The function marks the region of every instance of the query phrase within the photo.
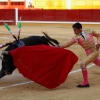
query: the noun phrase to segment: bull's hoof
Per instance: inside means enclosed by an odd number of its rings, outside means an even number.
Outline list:
[[[6,75],[4,71],[0,71],[0,78],[4,77]]]
[[[13,73],[11,72],[5,72],[6,75],[11,75]]]

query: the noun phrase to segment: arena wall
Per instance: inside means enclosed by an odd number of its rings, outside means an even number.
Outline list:
[[[83,9],[79,10],[78,9],[74,10],[68,10],[64,9],[66,10],[53,9],[49,10],[43,9],[23,9],[25,10],[19,9],[18,12],[18,21],[21,16],[23,22],[24,21],[53,21],[68,22],[98,22],[96,23],[100,22],[100,11],[99,9],[93,10],[94,9],[88,10],[90,9],[86,10],[81,10]],[[8,23],[12,25],[15,25],[16,23],[16,13],[15,9],[0,9],[0,25],[4,24],[2,23],[2,19],[3,20]]]

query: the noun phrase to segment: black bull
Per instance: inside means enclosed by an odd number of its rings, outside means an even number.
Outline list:
[[[20,39],[20,41],[22,41],[26,47],[27,46],[37,45],[41,44],[50,45],[54,46],[59,44],[59,42],[57,40],[53,39],[46,34],[44,32],[44,36],[30,36],[26,38]],[[2,66],[0,73],[0,78],[1,78],[6,75],[8,74],[12,74],[12,73],[16,68],[16,66],[14,66],[13,60],[11,56],[9,55],[3,55]],[[14,43],[7,43],[9,44],[8,47],[3,51],[8,51],[18,48],[18,45],[16,41],[12,42]]]

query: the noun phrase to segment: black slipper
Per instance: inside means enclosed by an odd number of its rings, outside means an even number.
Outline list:
[[[90,87],[90,85],[89,84],[83,85],[79,84],[78,86],[77,84],[77,87],[82,88],[86,87]]]

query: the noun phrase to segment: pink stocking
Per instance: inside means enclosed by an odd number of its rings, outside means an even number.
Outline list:
[[[84,81],[81,85],[83,86],[87,84],[88,84],[88,73],[87,69],[82,69],[82,73],[83,75]]]

